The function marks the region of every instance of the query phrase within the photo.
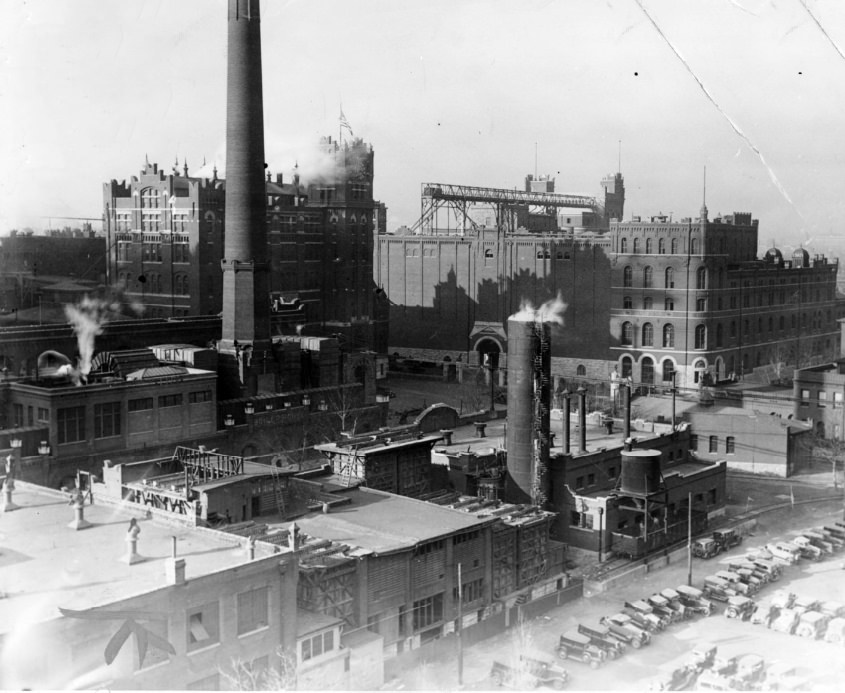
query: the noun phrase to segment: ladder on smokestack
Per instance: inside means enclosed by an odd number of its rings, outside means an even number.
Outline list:
[[[280,516],[283,518],[285,517],[285,509],[284,492],[281,486],[282,477],[279,473],[279,468],[271,462],[271,470],[272,474],[274,499],[276,504],[276,508]]]

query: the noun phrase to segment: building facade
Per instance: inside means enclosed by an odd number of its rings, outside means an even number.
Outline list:
[[[690,387],[747,377],[786,379],[795,367],[828,359],[839,351],[840,336],[836,321],[845,311],[845,303],[835,294],[838,263],[817,255],[812,261],[806,250],[798,249],[789,261],[774,247],[757,259],[758,222],[743,212],[709,220],[704,206],[699,218],[674,222],[665,216],[611,223],[611,271],[610,356],[622,376],[644,386],[671,386]]]

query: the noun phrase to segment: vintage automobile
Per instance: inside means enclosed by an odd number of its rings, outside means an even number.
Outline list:
[[[717,601],[727,602],[728,598],[738,595],[738,591],[734,589],[731,583],[715,575],[705,576],[703,588],[703,591],[707,598]]]
[[[795,631],[796,636],[817,640],[823,638],[828,625],[831,619],[826,615],[817,611],[806,611],[800,615],[799,621]]]
[[[829,535],[837,538],[842,542],[845,547],[845,527],[837,526],[831,526],[825,525],[816,531],[820,531],[822,530]]]
[[[706,670],[698,676],[696,688],[699,690],[715,690],[730,691],[737,690],[737,686],[733,677],[725,675],[719,674],[711,670]]]
[[[734,674],[737,670],[738,660],[736,656],[724,656],[717,653],[711,668],[712,671],[718,674],[729,676]]]
[[[782,609],[787,608],[791,608],[796,598],[795,593],[785,589],[778,589],[770,597],[770,602],[775,606]]]
[[[832,553],[832,546],[826,542],[815,540],[811,540],[807,535],[798,535],[791,540],[791,543],[795,544],[799,549],[801,557],[810,560],[817,561],[822,559],[825,553],[829,552]],[[819,544],[823,544],[827,547],[825,549],[821,548]]]
[[[828,624],[824,637],[824,641],[830,643],[842,645],[845,645],[845,618],[838,617],[831,620]]]
[[[832,619],[845,616],[845,604],[837,601],[825,600],[819,605],[818,610]]]
[[[518,689],[535,688],[541,685],[549,686],[559,690],[564,688],[569,678],[568,672],[553,662],[541,657],[522,655],[517,667],[497,661],[493,662],[490,677],[494,684],[498,686],[506,685]]]
[[[685,608],[693,613],[701,614],[708,617],[712,611],[712,603],[705,596],[702,590],[688,585],[679,585],[676,589],[681,601]]]
[[[721,551],[727,551],[736,546],[740,545],[742,541],[742,536],[736,528],[726,528],[722,530],[713,531],[713,538],[719,546]]]
[[[618,613],[611,616],[605,616],[600,619],[600,624],[607,626],[612,636],[628,644],[637,649],[650,643],[651,639],[650,632],[637,626],[627,614]]]
[[[772,582],[779,580],[782,573],[782,566],[771,560],[763,558],[756,558],[752,559],[749,559],[758,569],[766,573],[769,577],[769,581]]]
[[[557,651],[558,656],[563,659],[572,659],[580,661],[595,669],[599,667],[606,659],[606,653],[591,642],[591,638],[574,629],[564,633],[560,636]]]
[[[665,588],[660,591],[658,596],[660,596],[667,600],[668,606],[679,614],[683,618],[691,618],[693,614],[693,611],[687,608],[683,603],[680,595],[676,590],[669,588]]]
[[[628,613],[637,623],[641,618],[651,625],[646,627],[650,630],[659,631],[663,630],[670,624],[670,618],[661,616],[656,613],[653,607],[643,600],[634,600],[636,601],[624,603],[623,613]]]
[[[762,585],[771,581],[771,576],[769,572],[762,569],[754,563],[745,559],[738,559],[728,563],[728,569],[738,574],[742,577],[743,575],[753,577]],[[745,574],[741,571],[747,571]]]
[[[612,637],[609,628],[596,622],[588,622],[578,624],[578,632],[590,638],[591,643],[604,651],[608,659],[615,659],[624,654],[626,647],[626,643]]]
[[[764,680],[766,675],[765,668],[765,662],[761,656],[754,654],[748,654],[743,656],[738,660],[736,672],[734,676],[735,680],[742,683],[738,687],[745,690],[750,690],[756,687]]]
[[[765,678],[761,690],[775,691],[776,690],[810,690],[809,682],[806,678],[798,676],[794,665],[780,662],[774,662],[767,668]]]
[[[787,609],[782,609],[770,626],[771,630],[782,632],[789,634],[793,634],[797,626],[800,616],[795,610],[786,608]]]
[[[845,546],[845,539],[837,533],[832,531],[826,527],[819,527],[811,530],[811,531],[820,535],[824,541],[830,543],[834,552],[841,551]]]
[[[654,613],[662,618],[668,619],[668,622],[673,623],[683,619],[683,615],[682,611],[673,609],[666,598],[659,594],[655,594],[645,598],[645,601],[654,609]]]
[[[715,573],[716,577],[720,578],[730,583],[730,587],[739,594],[747,596],[752,596],[758,592],[760,588],[760,582],[755,580],[754,582],[746,582],[739,573],[732,571],[720,570]]]
[[[718,650],[717,646],[709,642],[701,642],[693,648],[690,656],[689,663],[694,666],[700,671],[712,667],[715,661]]]
[[[726,605],[725,614],[726,618],[733,618],[742,620],[746,620],[750,619],[754,611],[755,603],[751,598],[739,595],[728,598]]]
[[[711,537],[697,539],[693,542],[691,551],[694,557],[708,559],[719,554],[721,549],[719,544]]]
[[[692,684],[696,677],[698,672],[695,668],[688,665],[682,665],[668,670],[664,670],[659,674],[649,681],[647,688],[650,691],[674,691],[685,690]]]
[[[814,529],[804,531],[801,536],[807,537],[811,544],[819,548],[826,557],[832,555],[837,551],[841,550],[840,539],[829,534],[824,529]]]
[[[767,544],[765,548],[772,554],[774,560],[786,565],[792,565],[798,562],[800,555],[800,551],[798,547],[790,543],[780,541]]]
[[[772,622],[776,619],[780,612],[780,607],[773,605],[770,599],[763,602],[757,603],[750,619],[750,623],[757,625],[764,625],[769,628]]]
[[[745,558],[752,561],[761,560],[772,560],[773,556],[765,547],[758,547],[756,548],[750,548],[746,549]]]
[[[797,595],[791,607],[800,614],[809,611],[818,611],[821,604],[821,601],[813,597],[805,595]]]

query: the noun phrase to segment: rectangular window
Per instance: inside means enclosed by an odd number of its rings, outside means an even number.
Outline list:
[[[381,614],[369,616],[367,622],[367,630],[376,634],[380,633]]]
[[[189,392],[189,403],[193,404],[198,403],[211,401],[211,391],[198,391],[194,392]]]
[[[799,404],[803,407],[809,406],[810,392],[808,389],[801,389],[801,400]]]
[[[301,646],[301,658],[303,662],[320,655],[334,650],[334,631],[328,631],[308,638],[302,641]]]
[[[821,408],[825,408],[827,401],[827,395],[826,391],[818,391],[818,401],[817,405]]]
[[[580,476],[576,478],[575,489],[576,487],[576,489],[585,487],[584,486],[584,476]]]
[[[718,452],[718,436],[709,436],[709,452],[713,453]]]
[[[708,490],[708,494],[707,503],[710,505],[715,505],[717,500],[717,493],[715,488]]]
[[[426,543],[415,548],[414,555],[415,558],[419,558],[427,555],[433,552],[443,550],[445,545],[443,540],[437,540],[435,541]]]
[[[152,410],[154,407],[154,402],[152,397],[146,397],[148,398],[132,399],[128,401],[128,411],[131,412],[147,410]]]
[[[589,473],[591,474],[588,474],[587,482],[589,486],[594,485],[595,483],[595,474],[593,473]]]
[[[833,399],[833,408],[841,408],[843,404],[843,393],[839,392],[834,392]]]
[[[158,404],[159,408],[181,406],[183,402],[183,398],[181,393],[176,393],[174,394],[158,396]]]
[[[735,438],[732,436],[726,436],[726,454],[735,454]]]
[[[608,472],[608,478],[612,480],[616,478],[616,467],[609,467]]]
[[[13,421],[15,427],[22,427],[24,424],[24,412],[23,405],[19,403],[15,403],[13,406]]]
[[[414,602],[413,613],[413,626],[415,631],[423,629],[441,621],[443,617],[443,592],[439,594],[420,600]]]
[[[94,409],[94,423],[95,427],[94,438],[103,438],[121,435],[121,402],[114,402],[109,403],[95,404]]]
[[[216,601],[187,611],[187,648],[188,652],[209,646],[219,642],[219,606]]]
[[[237,634],[242,635],[268,626],[268,590],[266,586],[243,593],[237,594]]]
[[[480,599],[484,596],[484,578],[479,578],[467,583],[462,583],[461,595],[462,603],[465,604],[471,603]],[[458,596],[458,592],[457,587],[453,587],[453,601],[457,602]]]
[[[37,421],[40,423],[49,423],[50,419],[50,413],[49,409],[39,407],[37,411]]]
[[[698,446],[698,437],[695,433],[690,436],[690,443],[689,448],[694,451],[697,450]]]
[[[82,441],[86,439],[85,426],[85,406],[63,408],[57,409],[57,440],[59,444]]]

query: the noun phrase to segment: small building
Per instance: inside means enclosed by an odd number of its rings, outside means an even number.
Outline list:
[[[845,440],[845,377],[845,358],[841,357],[834,362],[800,369],[796,371],[793,382],[794,394],[795,417],[811,423],[814,433],[820,437],[836,440]]]

